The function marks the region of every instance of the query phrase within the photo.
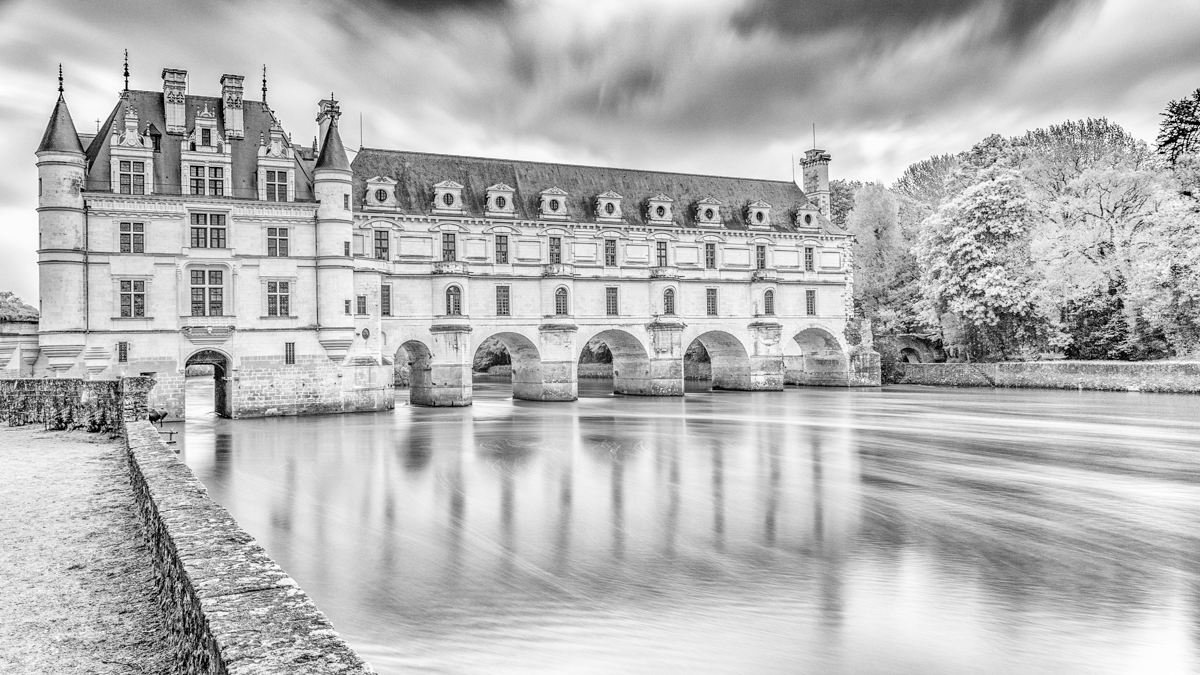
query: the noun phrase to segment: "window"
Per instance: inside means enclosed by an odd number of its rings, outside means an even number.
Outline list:
[[[549,262],[552,264],[558,264],[562,262],[562,254],[561,237],[549,237]]]
[[[454,233],[443,233],[442,240],[442,261],[456,261],[456,239]]]
[[[347,240],[344,244],[344,256],[349,257],[351,256],[351,243]]]
[[[350,207],[350,196],[347,194],[343,194],[343,208],[349,211]]]
[[[205,195],[205,166],[190,166],[190,191],[191,195]]]
[[[510,286],[496,286],[496,316],[511,316],[510,297]]]
[[[209,194],[213,196],[222,196],[224,183],[223,178],[223,167],[209,167]]]
[[[120,194],[124,194],[145,195],[145,187],[144,162],[134,161],[119,161],[119,187]]]
[[[359,315],[367,315],[367,295],[356,295],[356,313]]]
[[[804,270],[810,272],[815,270],[814,255],[814,250],[811,246],[804,248]]]
[[[610,316],[617,316],[619,313],[619,309],[618,288],[614,287],[606,287],[606,314]]]
[[[201,146],[211,146],[211,130],[207,128],[203,128],[201,131]]]
[[[446,292],[446,314],[456,316],[462,314],[462,296],[461,289],[456,286],[450,286]]]
[[[119,241],[121,253],[144,253],[144,223],[136,223],[122,222],[119,226]]]
[[[708,288],[706,291],[706,311],[708,316],[718,316],[718,297],[716,288]]]
[[[805,294],[806,298],[806,314],[810,316],[815,316],[817,313],[817,299],[815,290],[806,290]]]
[[[705,243],[705,269],[717,269],[716,254],[716,243]]]
[[[351,300],[344,300],[344,313],[347,315],[351,315]]]
[[[675,292],[673,288],[669,288],[664,291],[663,298],[663,314],[668,315],[675,315]]]
[[[766,255],[767,257],[767,247],[764,245],[756,245],[756,257],[755,259],[756,269],[761,270],[766,269],[767,265]]]
[[[283,202],[287,201],[287,171],[276,171],[268,170],[266,173],[266,180],[265,193],[267,201],[272,201]]]
[[[288,257],[289,253],[289,232],[287,228],[279,228],[271,227],[267,229],[267,255],[270,257]]]
[[[381,303],[381,316],[392,316],[392,311],[391,284],[382,284],[381,287],[380,297]]]
[[[290,365],[295,365],[295,342],[285,342],[285,364]]]
[[[122,341],[117,343],[117,347],[118,363],[128,363],[128,352],[129,342]]]
[[[384,230],[376,230],[374,233],[374,257],[378,260],[389,260],[389,249],[390,231]]]
[[[226,248],[225,215],[219,214],[192,213],[191,218],[191,248]]]
[[[274,317],[278,316],[283,317],[290,316],[290,282],[282,281],[269,281],[267,284],[267,316]]]
[[[617,240],[613,239],[606,239],[604,242],[604,266],[617,266]]]
[[[496,264],[508,264],[509,260],[508,237],[507,235],[497,235],[495,239],[495,260]]]
[[[559,316],[564,316],[569,314],[568,293],[566,289],[560,287],[555,292],[555,314]]]
[[[668,249],[668,245],[666,241],[659,240],[656,245],[657,259],[657,267],[664,267],[668,265],[668,257],[667,253]]]
[[[765,290],[763,297],[763,315],[775,315],[774,304],[774,290]]]
[[[119,284],[120,292],[120,317],[125,318],[145,318],[145,280],[121,280]]]
[[[453,207],[455,202],[455,197],[451,192],[447,192],[443,194],[443,202],[446,207]]]
[[[223,316],[223,270],[190,270],[191,316]]]

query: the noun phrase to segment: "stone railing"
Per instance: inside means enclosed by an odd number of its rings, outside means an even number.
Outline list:
[[[0,380],[0,420],[12,427],[40,423],[53,430],[79,429],[116,435],[120,433],[126,420],[145,419],[148,411],[147,398],[155,379],[148,377],[128,377],[117,380],[85,380],[74,378],[50,379],[22,379]]]
[[[468,263],[461,261],[436,261],[432,263],[432,274],[447,275],[469,275],[469,270]]]
[[[354,675],[373,671],[337,634],[328,620],[307,595],[234,520],[225,509],[208,497],[206,489],[164,443],[153,426],[143,421],[129,421],[126,428],[126,444],[135,505],[153,561],[158,600],[175,657],[173,672],[183,675],[248,674],[262,675],[325,674]]]
[[[756,269],[751,272],[751,281],[777,281],[777,270],[772,268],[765,268],[763,269]]]
[[[681,275],[678,267],[674,266],[656,266],[649,269],[649,274],[650,278],[659,278],[670,279],[679,278]]]
[[[575,266],[571,264],[561,263],[551,263],[543,265],[542,277],[570,277],[575,275]]]

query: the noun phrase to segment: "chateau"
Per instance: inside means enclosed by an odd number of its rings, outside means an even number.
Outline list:
[[[575,400],[577,364],[585,344],[599,338],[613,353],[613,390],[624,394],[682,396],[685,351],[698,340],[708,352],[715,389],[780,390],[785,384],[878,385],[877,355],[851,353],[843,336],[851,294],[850,235],[829,220],[828,153],[811,149],[800,162],[804,189],[795,183],[456,156],[361,148],[350,162],[338,129],[339,107],[332,97],[319,103],[312,146],[295,145],[265,101],[244,100],[243,76],[223,75],[218,96],[190,95],[186,70],[163,69],[161,91],[125,91],[95,135],[78,133],[61,93],[37,151],[41,320],[37,335],[0,354],[5,373],[18,376],[107,378],[151,373],[157,380],[153,403],[177,416],[183,409],[185,367],[195,364],[214,365],[218,413],[232,417],[378,410],[394,407],[393,364],[398,357],[411,365],[411,403],[443,407],[471,404],[473,356],[482,341],[496,337],[511,353],[514,398],[547,401]]]

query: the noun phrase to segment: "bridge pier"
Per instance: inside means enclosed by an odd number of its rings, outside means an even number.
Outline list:
[[[577,327],[573,324],[564,323],[560,324],[543,324],[538,327],[538,338],[537,355],[524,355],[506,343],[513,364],[512,383],[514,399],[537,401],[574,401],[578,398],[575,348]]]
[[[471,330],[469,324],[457,323],[434,324],[430,329],[433,345],[428,348],[420,342],[411,342],[404,345],[410,356],[411,377],[410,382],[410,402],[415,405],[438,407],[458,407],[472,405],[472,384],[471,361],[473,355],[470,350],[469,337]]]

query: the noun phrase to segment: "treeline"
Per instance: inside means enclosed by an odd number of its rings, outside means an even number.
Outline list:
[[[941,339],[951,358],[978,360],[1049,358],[1137,360],[1200,354],[1200,92],[1169,105],[1153,148],[1105,119],[1068,122],[1012,138],[989,136],[967,151],[930,158],[910,166],[892,186],[833,181],[832,217],[856,235],[854,258],[856,314],[871,320],[876,336],[904,333],[929,334]]]

